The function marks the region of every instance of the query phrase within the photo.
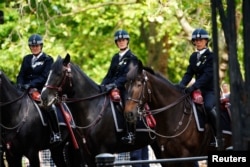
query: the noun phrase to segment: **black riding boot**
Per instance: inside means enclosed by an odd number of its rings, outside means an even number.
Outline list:
[[[123,143],[128,144],[134,144],[135,140],[135,124],[133,123],[127,122],[126,129],[127,127],[127,132],[126,136],[122,137],[121,139]]]
[[[51,134],[50,143],[53,143],[62,141],[59,127],[57,116],[56,108],[53,104],[52,107],[48,110],[47,114],[48,112],[49,124],[51,130]]]
[[[217,118],[217,113],[214,107],[210,112],[209,110],[208,117],[209,115],[210,124],[212,128],[214,136],[214,142],[213,142],[209,145],[216,147],[218,147],[218,143],[217,139],[218,140],[216,136],[217,136],[217,123],[216,116]]]

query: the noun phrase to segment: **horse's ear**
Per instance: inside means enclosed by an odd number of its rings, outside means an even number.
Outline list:
[[[57,57],[57,60],[61,59],[61,56],[59,54]]]
[[[63,62],[63,63],[66,67],[69,63],[70,61],[70,56],[67,52],[67,54],[64,59]]]
[[[141,72],[143,69],[143,64],[141,60],[138,60],[138,72]]]

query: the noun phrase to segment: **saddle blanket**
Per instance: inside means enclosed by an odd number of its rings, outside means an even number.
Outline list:
[[[232,135],[230,119],[230,117],[227,111],[222,111],[220,117],[222,132],[223,134],[227,134]],[[197,111],[195,104],[196,103],[192,103],[193,111],[195,118],[197,126],[198,131],[204,131],[205,121],[204,116],[205,118],[204,113]]]
[[[115,105],[120,105],[118,104],[114,104],[111,100],[110,102],[115,125],[117,132],[121,132],[125,130],[124,128],[126,127],[126,122],[124,118],[123,111],[117,111],[119,110],[115,109]],[[139,117],[141,118],[137,119],[136,127],[136,131],[139,132],[147,132],[154,131],[153,129],[149,128],[144,117]]]
[[[66,112],[64,114],[66,115],[67,119],[71,120],[70,121],[70,124],[71,128],[75,128],[76,126],[74,120],[70,111],[68,107],[65,103],[62,103],[63,111],[61,111],[61,109],[59,105],[55,105],[56,107],[57,115],[56,113],[58,120],[58,122],[60,126],[67,126],[65,120],[65,119],[62,112]],[[46,117],[44,112],[46,111],[41,111],[41,110],[36,102],[34,102],[35,105],[39,113],[43,126],[47,126],[47,121],[48,121]]]

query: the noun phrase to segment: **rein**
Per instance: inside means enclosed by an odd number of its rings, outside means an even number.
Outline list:
[[[153,110],[147,110],[150,112],[154,115],[155,114],[157,114],[164,111],[169,109],[173,107],[181,102],[186,99],[186,98],[190,95],[186,94],[182,96],[173,103],[170,104],[164,107]]]
[[[28,108],[27,111],[26,109],[24,115],[20,122],[19,123],[12,127],[8,127],[4,125],[1,123],[0,122],[0,126],[4,128],[5,129],[10,130],[17,129],[17,133],[19,132],[22,126],[20,125],[23,125],[26,121],[27,116],[28,118],[28,114],[30,110],[29,104],[28,106],[27,104]],[[9,101],[7,104],[5,103],[7,105],[8,105],[15,102],[19,100],[23,97],[25,93],[23,93],[22,96],[21,96],[13,101],[12,100],[10,104]],[[21,103],[21,105],[20,109],[22,108],[22,104],[24,103]]]
[[[26,93],[25,91],[22,95],[11,101],[7,102],[0,102],[0,107],[3,107],[11,104],[14,103],[19,100],[23,98]]]
[[[66,103],[73,103],[83,101],[90,100],[103,95],[107,94],[107,92],[105,92],[95,95],[83,98],[72,98],[62,97],[63,100],[62,101]]]

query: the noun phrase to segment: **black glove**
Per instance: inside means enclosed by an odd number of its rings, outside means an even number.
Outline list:
[[[22,88],[25,90],[28,90],[30,88],[30,84],[25,84],[23,86],[22,84]]]
[[[105,91],[107,91],[107,92],[117,87],[115,83],[111,83],[106,85],[105,86]]]
[[[190,94],[196,89],[192,86],[189,87],[185,89],[185,93]]]

